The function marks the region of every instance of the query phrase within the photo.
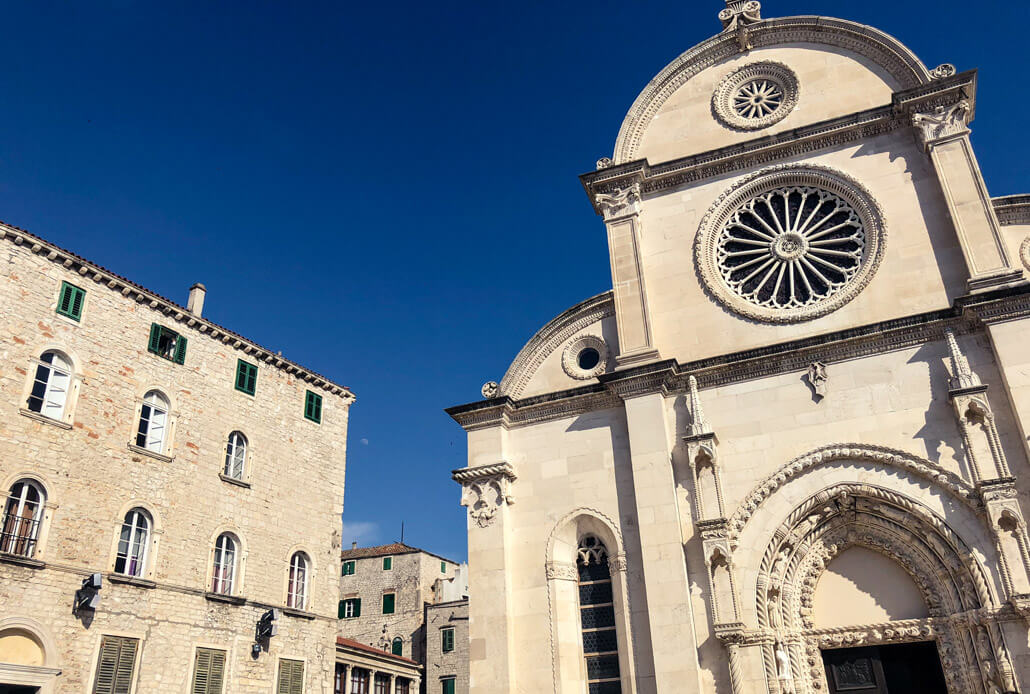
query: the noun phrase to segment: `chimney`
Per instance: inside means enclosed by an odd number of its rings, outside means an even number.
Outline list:
[[[206,294],[206,289],[203,284],[197,283],[190,288],[187,306],[187,310],[197,317],[201,317]]]
[[[358,544],[355,540],[353,543],[352,541],[352,550],[356,550],[358,546]]]

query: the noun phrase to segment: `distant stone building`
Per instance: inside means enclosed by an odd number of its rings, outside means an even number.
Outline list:
[[[85,692],[94,694],[327,692],[333,684],[336,655],[340,536],[348,413],[354,398],[347,389],[202,317],[204,288],[194,286],[184,307],[25,231],[0,225],[0,481],[3,495],[0,529],[0,692]],[[275,637],[257,639],[257,622],[273,608],[280,610]],[[101,574],[100,590],[82,590],[84,579]]]
[[[484,385],[482,400],[448,410],[468,433],[468,466],[453,472],[468,511],[470,586],[470,691],[474,694],[667,694],[969,693],[1030,692],[1030,541],[1026,527],[1030,487],[1030,196],[990,198],[969,136],[977,99],[977,74],[945,64],[929,70],[902,42],[874,28],[821,15],[762,19],[759,1],[727,0],[719,14],[723,31],[684,52],[653,77],[630,107],[613,150],[580,180],[607,236],[613,288],[562,312],[531,337],[500,381]],[[1013,162],[1026,158],[1019,123],[1000,119],[1011,132]],[[960,26],[939,47],[958,46],[971,27]]]
[[[338,615],[340,634],[344,638],[374,647],[397,656],[409,658],[426,668],[422,692],[451,694],[468,691],[460,685],[467,680],[467,622],[450,616],[453,611],[467,615],[467,575],[465,567],[447,559],[401,543],[362,548],[355,546],[343,552]]]

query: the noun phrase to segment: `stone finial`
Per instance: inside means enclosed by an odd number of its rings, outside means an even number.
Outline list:
[[[740,27],[761,21],[761,3],[755,0],[725,0],[726,8],[721,11],[718,16],[723,25],[724,31],[736,30]]]
[[[484,398],[491,399],[497,397],[499,390],[499,386],[497,382],[489,381],[482,386],[481,392]]]
[[[712,433],[704,414],[699,394],[697,379],[692,374],[689,379],[690,408],[691,414],[690,435],[695,436],[708,433]]]
[[[601,170],[606,169],[612,166],[612,159],[609,157],[602,157],[597,160],[596,165],[596,170]]]
[[[949,352],[952,372],[950,380],[952,389],[961,389],[977,387],[982,384],[978,376],[972,372],[967,359],[961,352],[953,331],[949,329],[944,332]]]

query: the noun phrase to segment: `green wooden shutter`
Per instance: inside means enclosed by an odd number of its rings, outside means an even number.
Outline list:
[[[67,282],[63,282],[62,285],[58,302],[57,313],[71,318],[76,321],[80,320],[85,293],[85,291],[78,287]]]
[[[398,656],[403,656],[403,641],[398,637],[393,640],[392,645],[392,654]]]
[[[187,338],[179,334],[176,339],[175,355],[174,360],[176,364],[184,364],[187,346]]]
[[[191,694],[221,694],[223,685],[226,653],[224,651],[202,648],[197,648],[193,686]]]
[[[383,594],[383,608],[382,610],[383,614],[393,614],[395,610],[395,594]]]
[[[343,619],[345,615],[345,600],[340,600],[338,604],[338,619]]]
[[[455,694],[455,680],[452,678],[442,680],[442,694]]]
[[[454,650],[454,632],[453,628],[446,628],[442,630],[442,652],[450,652]]]
[[[137,639],[123,637],[103,636],[93,690],[93,694],[129,694],[132,684],[138,643]]]
[[[355,604],[354,613],[354,617],[360,617],[361,611],[361,599],[359,598],[354,600],[354,606]]]
[[[151,327],[150,333],[148,350],[153,353],[160,354],[159,348],[161,332],[161,326],[155,323],[153,323]]]
[[[319,395],[310,391],[306,391],[305,404],[305,418],[317,423],[321,423],[322,413],[322,397]]]
[[[256,390],[257,370],[256,366],[242,360],[238,360],[236,378],[236,389],[254,396]]]
[[[383,571],[392,570],[392,557],[387,557],[383,559]]]
[[[440,565],[441,573],[446,573],[446,564],[445,562],[441,562]]]

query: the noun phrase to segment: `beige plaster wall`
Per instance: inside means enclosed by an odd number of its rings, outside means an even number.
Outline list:
[[[46,487],[52,515],[37,557],[47,563],[43,570],[0,563],[0,613],[38,620],[56,641],[63,672],[58,691],[85,691],[102,634],[125,633],[143,638],[138,691],[186,691],[196,644],[229,650],[230,691],[267,693],[275,676],[277,655],[307,659],[307,684],[314,691],[331,681],[338,590],[340,522],[343,501],[348,402],[325,391],[321,426],[304,419],[304,394],[310,385],[264,363],[258,364],[257,393],[253,397],[234,390],[235,369],[242,352],[8,241],[3,242],[0,288],[0,476],[4,492],[22,475],[36,476]],[[136,504],[150,510],[156,522],[150,589],[105,582],[100,607],[90,624],[74,618],[69,607],[84,575],[113,570],[116,535],[126,511]],[[18,413],[35,358],[46,348],[58,348],[71,355],[80,384],[70,430],[37,421]],[[258,616],[269,607],[285,605],[289,556],[299,548],[312,559],[309,610],[313,619],[284,615],[270,653],[253,660],[249,650]],[[149,388],[161,388],[171,399],[176,422],[171,461],[156,459],[127,449],[134,437],[138,401]],[[206,601],[214,538],[223,530],[233,530],[243,542],[238,582],[245,606]],[[221,481],[227,435],[238,428],[249,437],[249,489]],[[174,364],[146,351],[151,322],[158,322],[189,337],[185,365]],[[87,289],[83,319],[78,323],[54,314],[62,279]]]
[[[918,588],[901,566],[880,554],[862,547],[852,547],[832,560],[819,580],[814,597],[814,623],[816,628],[840,627],[928,617],[929,613]]]
[[[724,61],[702,71],[677,89],[658,111],[643,135],[636,159],[646,159],[655,164],[819,122],[890,103],[892,92],[900,86],[882,69],[864,57],[845,50],[819,45],[797,43],[759,48]],[[762,131],[738,131],[725,126],[712,115],[712,96],[722,80],[730,73],[744,65],[761,61],[773,61],[785,64],[794,71],[800,84],[799,101],[792,113],[778,123]]]

